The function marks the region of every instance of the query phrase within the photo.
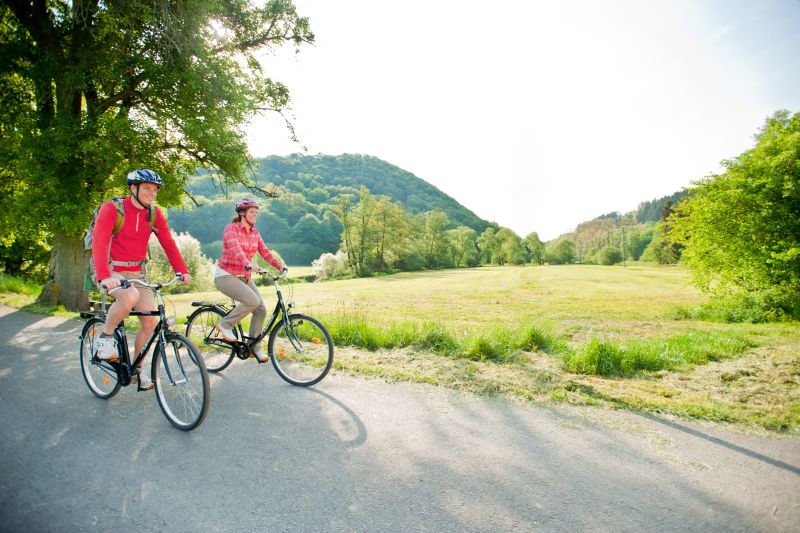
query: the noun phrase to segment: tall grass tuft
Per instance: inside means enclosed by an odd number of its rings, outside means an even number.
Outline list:
[[[762,323],[788,321],[794,319],[800,319],[800,295],[795,291],[795,293],[777,290],[765,290],[754,293],[738,293],[713,296],[709,301],[694,307],[678,307],[673,309],[669,315],[672,319],[683,320],[702,320],[711,322],[734,323]]]
[[[545,331],[537,326],[528,326],[518,330],[515,335],[514,346],[518,349],[526,351],[543,351],[549,353],[557,351],[564,346],[564,343],[553,334]]]
[[[609,341],[592,340],[576,349],[563,352],[562,357],[565,367],[571,372],[585,374],[594,374],[606,376],[630,376],[640,371],[676,370],[691,365],[700,365],[738,355],[753,345],[743,337],[726,333],[698,332],[685,334],[664,339],[651,339],[622,344]]]
[[[556,337],[534,326],[512,329],[505,326],[497,326],[456,336],[439,322],[412,322],[408,321],[396,322],[385,328],[370,325],[366,313],[359,310],[350,310],[327,316],[323,320],[336,344],[355,346],[371,350],[409,347],[432,352],[444,356],[484,361],[511,362],[516,360],[516,354],[521,351],[552,350],[559,342]]]
[[[430,350],[441,355],[456,356],[463,350],[460,343],[448,332],[444,326],[438,323],[426,322],[419,330],[419,335],[412,344],[415,348],[426,350]]]
[[[27,295],[28,296],[37,296],[41,291],[43,285],[0,272],[0,292],[8,292]]]

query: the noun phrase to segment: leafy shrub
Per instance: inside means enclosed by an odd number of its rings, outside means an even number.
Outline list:
[[[202,253],[199,241],[187,233],[176,234],[172,231],[172,235],[188,269],[193,278],[192,283],[188,285],[180,284],[175,285],[165,290],[174,293],[197,292],[210,290],[214,288],[213,282],[214,266],[213,262]],[[174,275],[174,271],[156,237],[152,236],[149,243],[149,250],[150,258],[147,264],[147,278],[152,282],[168,281]]]
[[[575,262],[576,254],[576,249],[575,245],[571,240],[563,239],[553,243],[547,243],[545,247],[545,262],[549,264],[571,264]]]
[[[623,259],[621,251],[617,248],[612,246],[605,246],[600,252],[600,263],[603,265],[614,265],[622,262]]]

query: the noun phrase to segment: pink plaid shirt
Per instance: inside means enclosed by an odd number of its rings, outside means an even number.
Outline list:
[[[251,264],[253,258],[257,252],[270,264],[279,270],[284,267],[273,256],[263,241],[256,227],[251,227],[249,231],[239,222],[232,222],[225,227],[222,237],[222,255],[219,261],[218,266],[230,274],[244,277],[249,280],[250,274],[245,267]]]

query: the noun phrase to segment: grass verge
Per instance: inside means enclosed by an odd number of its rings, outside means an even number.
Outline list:
[[[575,266],[559,268],[505,267],[404,274],[338,282],[289,285],[283,295],[295,301],[297,310],[319,318],[331,331],[337,343],[335,365],[342,372],[394,380],[424,382],[470,392],[514,397],[536,402],[552,402],[649,411],[791,433],[800,432],[800,337],[797,323],[729,324],[668,315],[671,308],[696,306],[704,302],[701,294],[690,286],[688,274],[681,268],[630,267],[626,268]],[[28,288],[0,279],[0,302],[19,308],[33,304],[39,287]],[[180,324],[192,310],[190,300],[226,300],[215,292],[168,295]],[[275,301],[273,288],[260,289],[268,302]],[[53,309],[26,307],[28,311],[52,313]],[[138,320],[127,323],[134,330]]]

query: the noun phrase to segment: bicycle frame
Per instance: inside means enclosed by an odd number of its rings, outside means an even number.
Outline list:
[[[173,283],[165,284],[146,285],[153,289],[157,303],[157,309],[150,311],[131,311],[128,316],[158,316],[159,319],[153,331],[139,353],[132,363],[127,341],[127,333],[125,328],[124,319],[119,322],[114,331],[114,335],[117,341],[121,358],[117,361],[110,361],[105,363],[112,367],[117,373],[120,384],[127,387],[131,382],[132,372],[143,360],[151,347],[156,341],[161,347],[162,358],[165,357],[166,335],[169,330],[169,322],[166,316],[164,302],[160,292],[160,289]],[[105,319],[105,312],[96,313],[92,312],[81,312],[80,317],[86,319],[96,316]],[[164,367],[171,385],[176,384],[169,367],[164,359]],[[182,362],[178,359],[181,372],[185,375]],[[140,284],[145,285],[137,280],[131,280]],[[131,285],[130,281],[126,280]]]
[[[257,343],[261,341],[268,336],[279,317],[288,317],[289,311],[293,305],[293,303],[285,304],[278,282],[282,276],[278,277],[272,276],[272,280],[276,288],[277,301],[272,313],[271,317],[259,335],[252,337],[247,336],[242,332],[242,340],[232,342],[219,338],[209,338],[205,340],[209,344],[215,344],[221,346],[233,346],[237,354],[240,358],[245,359],[249,356],[250,349]],[[297,347],[294,333],[289,329],[288,320],[283,320],[283,326],[285,331],[290,342]],[[217,308],[227,314],[230,310],[225,305],[213,304],[212,306]],[[270,275],[267,271],[264,274]]]

